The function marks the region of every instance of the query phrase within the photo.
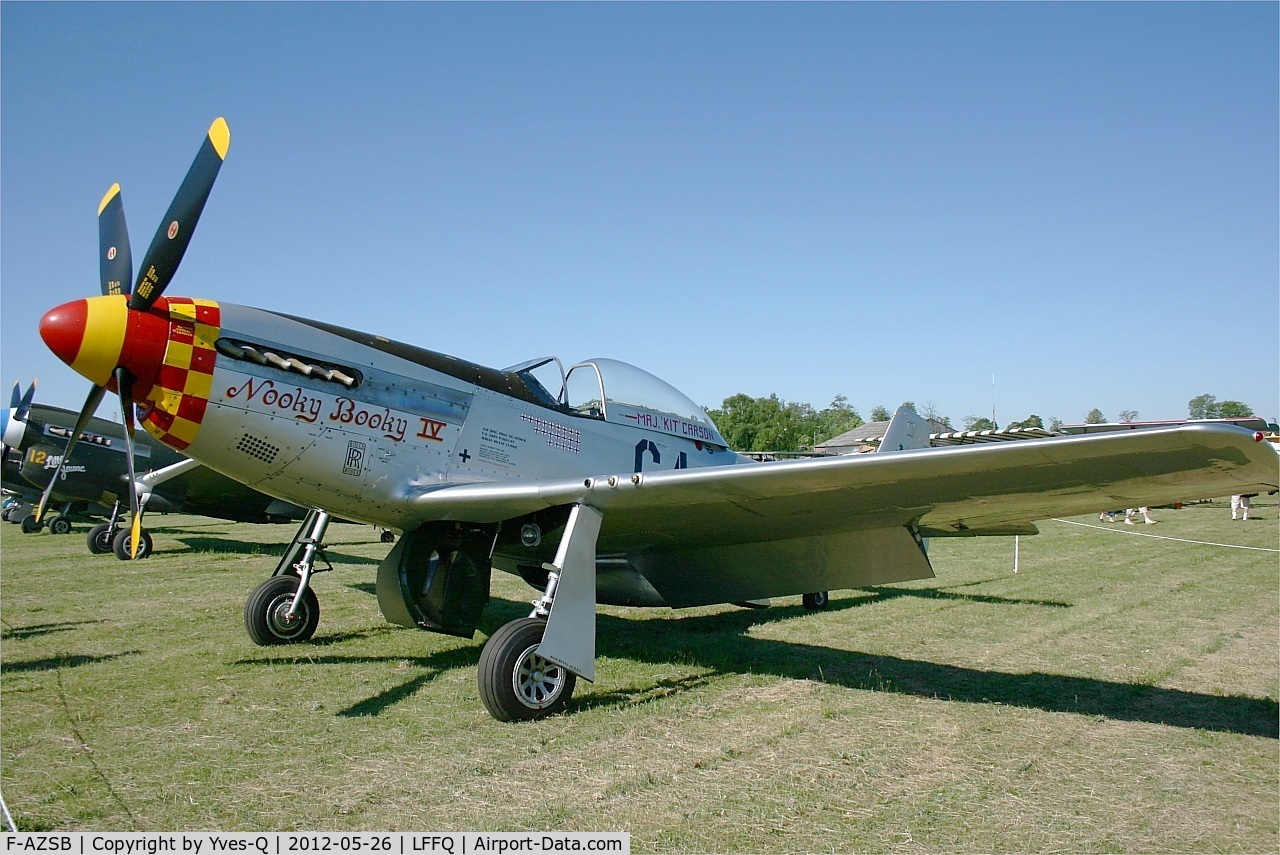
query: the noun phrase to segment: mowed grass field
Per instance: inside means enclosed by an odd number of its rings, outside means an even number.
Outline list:
[[[1280,841],[1280,533],[1275,496],[1255,499],[1254,521],[1232,522],[1225,502],[1154,511],[1158,526],[1099,525],[1096,516],[1041,523],[1041,535],[1021,539],[1015,576],[1013,539],[934,540],[935,580],[836,593],[827,612],[806,612],[795,597],[758,612],[728,606],[685,611],[600,608],[597,683],[580,683],[568,715],[530,724],[499,724],[486,715],[477,698],[474,669],[482,642],[504,622],[526,614],[536,591],[500,573],[476,640],[462,640],[386,625],[372,593],[377,563],[388,549],[369,528],[334,524],[327,539],[334,570],[315,579],[323,613],[315,642],[292,648],[256,648],[242,627],[247,592],[270,573],[293,527],[233,524],[194,517],[151,517],[156,554],[136,563],[87,554],[83,535],[23,535],[15,525],[0,525],[0,786],[20,830],[151,830],[627,831],[637,852],[1064,851],[1279,851]]]

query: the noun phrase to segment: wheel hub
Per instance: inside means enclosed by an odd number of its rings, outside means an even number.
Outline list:
[[[565,686],[567,671],[560,666],[536,654],[537,644],[526,649],[520,657],[513,675],[513,686],[516,696],[523,704],[531,709],[542,709],[554,703]]]
[[[270,619],[274,628],[280,630],[282,634],[286,635],[294,630],[302,619],[302,612],[290,615],[289,611],[293,600],[292,596],[281,596],[274,602],[269,610]]]

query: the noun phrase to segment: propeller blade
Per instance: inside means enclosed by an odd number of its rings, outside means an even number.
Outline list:
[[[16,381],[11,394],[10,407],[5,413],[5,424],[2,426],[7,436],[8,428],[8,420],[11,412],[15,415],[11,416],[16,419],[16,413],[21,401],[21,389],[20,382]],[[4,442],[0,447],[2,454],[0,460],[7,460],[10,446]]]
[[[7,459],[10,450],[21,446],[25,435],[26,426],[25,422],[30,409],[35,390],[35,380],[24,395],[20,391],[20,383],[16,382],[11,397],[10,407],[3,411],[4,422],[1,428],[3,441],[0,445],[0,459]]]
[[[141,525],[141,514],[136,485],[133,406],[132,393],[133,376],[122,366],[116,368],[115,374],[122,412],[122,421],[125,433],[125,445],[130,503],[132,517],[130,551],[130,560],[135,559],[139,542]]]
[[[211,125],[205,140],[166,214],[139,267],[139,277],[128,304],[131,310],[148,310],[169,284],[185,252],[216,177],[228,150],[230,138],[229,129],[224,119],[218,118]]]
[[[98,211],[100,255],[100,273],[102,293],[106,295],[121,294],[127,295],[131,292],[133,271],[130,246],[119,183],[110,188],[101,200]]]
[[[34,379],[32,383],[28,388],[16,407],[16,414],[14,417],[21,421],[25,420],[30,411],[36,389],[36,382]]]
[[[67,462],[72,450],[87,426],[90,420],[104,396],[106,388],[94,385],[91,389],[64,450],[62,457],[41,497],[35,517],[37,524],[42,520],[46,507],[63,468]]]

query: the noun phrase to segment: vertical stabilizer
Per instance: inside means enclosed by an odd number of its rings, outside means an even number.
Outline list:
[[[896,411],[878,448],[879,453],[925,448],[930,445],[930,422],[910,408],[904,405]]]

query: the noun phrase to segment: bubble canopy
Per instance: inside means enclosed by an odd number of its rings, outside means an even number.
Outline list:
[[[567,373],[562,394],[562,402],[579,415],[600,418],[610,422],[642,427],[722,446],[726,445],[711,419],[701,407],[665,381],[633,365],[613,359],[595,358],[573,365]]]

